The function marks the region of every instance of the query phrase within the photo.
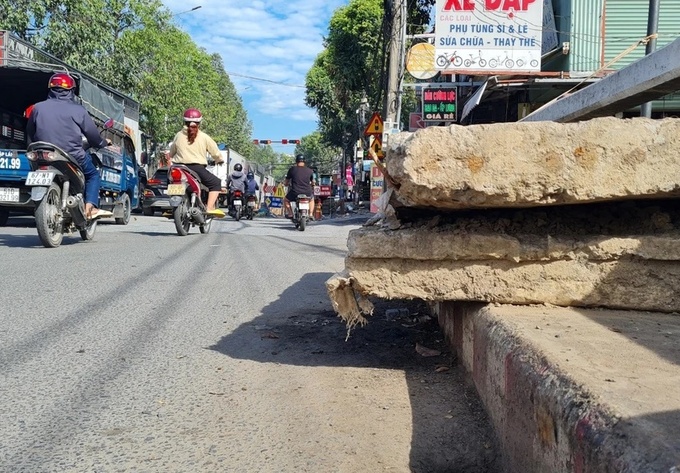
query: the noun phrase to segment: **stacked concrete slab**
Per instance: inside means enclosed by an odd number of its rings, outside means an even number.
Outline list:
[[[680,392],[678,388],[680,355],[680,167],[680,120],[600,118],[573,124],[541,122],[468,126],[434,127],[390,137],[386,160],[389,188],[381,200],[381,212],[366,227],[350,232],[345,271],[326,282],[334,307],[350,326],[365,323],[371,311],[369,296],[391,299],[416,298],[432,302],[443,330],[475,384],[499,436],[509,472],[680,472]]]
[[[349,236],[345,278],[328,282],[331,292],[354,290],[356,294],[392,298],[419,298],[431,301],[477,301],[513,304],[539,304],[680,312],[680,204],[680,119],[664,120],[600,118],[573,124],[542,122],[466,126],[434,127],[390,137],[385,165],[393,183],[389,202],[385,202],[385,218],[379,225],[355,230]],[[356,320],[358,309],[338,306],[338,311]]]

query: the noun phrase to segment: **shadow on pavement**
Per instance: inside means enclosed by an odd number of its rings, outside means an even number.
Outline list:
[[[389,301],[375,300],[376,310],[367,327],[354,329],[348,340],[346,327],[333,311],[306,306],[299,293],[324,286],[331,273],[311,273],[289,288],[250,323],[242,325],[209,348],[232,358],[302,366],[329,366],[400,370],[404,372],[410,396],[413,427],[410,457],[410,467],[412,472],[459,472],[476,473],[501,471],[495,440],[482,406],[462,368],[458,366],[444,339],[436,320],[430,318],[426,305],[417,301]],[[416,344],[442,352],[440,356],[424,357],[416,352]],[[407,308],[410,312],[388,319],[384,311],[391,308]]]

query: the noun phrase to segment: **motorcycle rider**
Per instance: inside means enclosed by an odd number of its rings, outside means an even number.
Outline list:
[[[102,137],[96,125],[86,109],[75,101],[75,90],[76,84],[74,78],[67,73],[55,73],[49,78],[47,99],[34,105],[28,113],[28,118],[26,130],[28,143],[43,141],[51,143],[59,147],[69,155],[76,159],[83,172],[85,179],[84,199],[85,203],[85,216],[89,219],[114,216],[112,212],[106,210],[98,209],[100,184],[101,180],[99,170],[94,166],[91,155],[86,151],[83,145],[83,135],[91,148],[103,148],[111,145],[111,141]]]
[[[297,195],[302,194],[306,195],[310,197],[309,208],[310,219],[313,220],[314,211],[313,184],[313,170],[305,166],[305,156],[299,153],[296,157],[296,165],[291,167],[288,171],[284,181],[284,185],[290,187],[284,199],[284,206],[288,218],[292,218],[292,211],[290,201],[297,199]]]
[[[184,126],[182,130],[177,133],[170,147],[169,156],[173,163],[184,164],[198,175],[201,181],[208,189],[207,214],[214,217],[221,218],[225,217],[224,212],[215,206],[221,190],[221,180],[206,169],[208,164],[206,156],[208,154],[218,163],[223,162],[222,155],[215,141],[206,133],[199,129],[202,119],[202,114],[198,109],[190,108],[183,113]]]
[[[252,171],[248,171],[247,175],[246,176],[247,180],[246,185],[246,194],[254,194],[259,190],[259,186],[254,177],[254,173]]]
[[[230,174],[229,179],[228,187],[229,191],[229,207],[231,208],[232,199],[233,191],[240,190],[245,196],[246,188],[246,175],[242,171],[243,167],[242,167],[241,163],[236,163],[233,168],[233,172]]]

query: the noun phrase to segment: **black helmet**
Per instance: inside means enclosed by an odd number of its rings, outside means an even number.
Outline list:
[[[299,154],[297,155],[296,156],[296,160],[295,158],[296,163],[303,162],[305,162],[305,158],[303,154]]]
[[[247,176],[248,179],[250,179],[254,178],[254,173],[252,171],[248,171]]]
[[[238,172],[242,171],[242,165],[240,163],[236,163],[234,166],[234,171],[238,171]]]

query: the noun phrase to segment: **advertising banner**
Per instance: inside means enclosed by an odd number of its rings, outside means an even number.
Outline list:
[[[377,213],[379,209],[376,202],[379,199],[383,192],[383,188],[384,178],[382,173],[379,167],[374,162],[371,166],[370,205],[370,213]]]
[[[426,122],[455,122],[457,119],[457,88],[448,88],[428,87],[423,90],[422,97],[422,120]]]
[[[490,74],[539,71],[540,67],[543,32],[543,10],[544,0],[436,0],[435,53],[435,68],[459,73]]]

